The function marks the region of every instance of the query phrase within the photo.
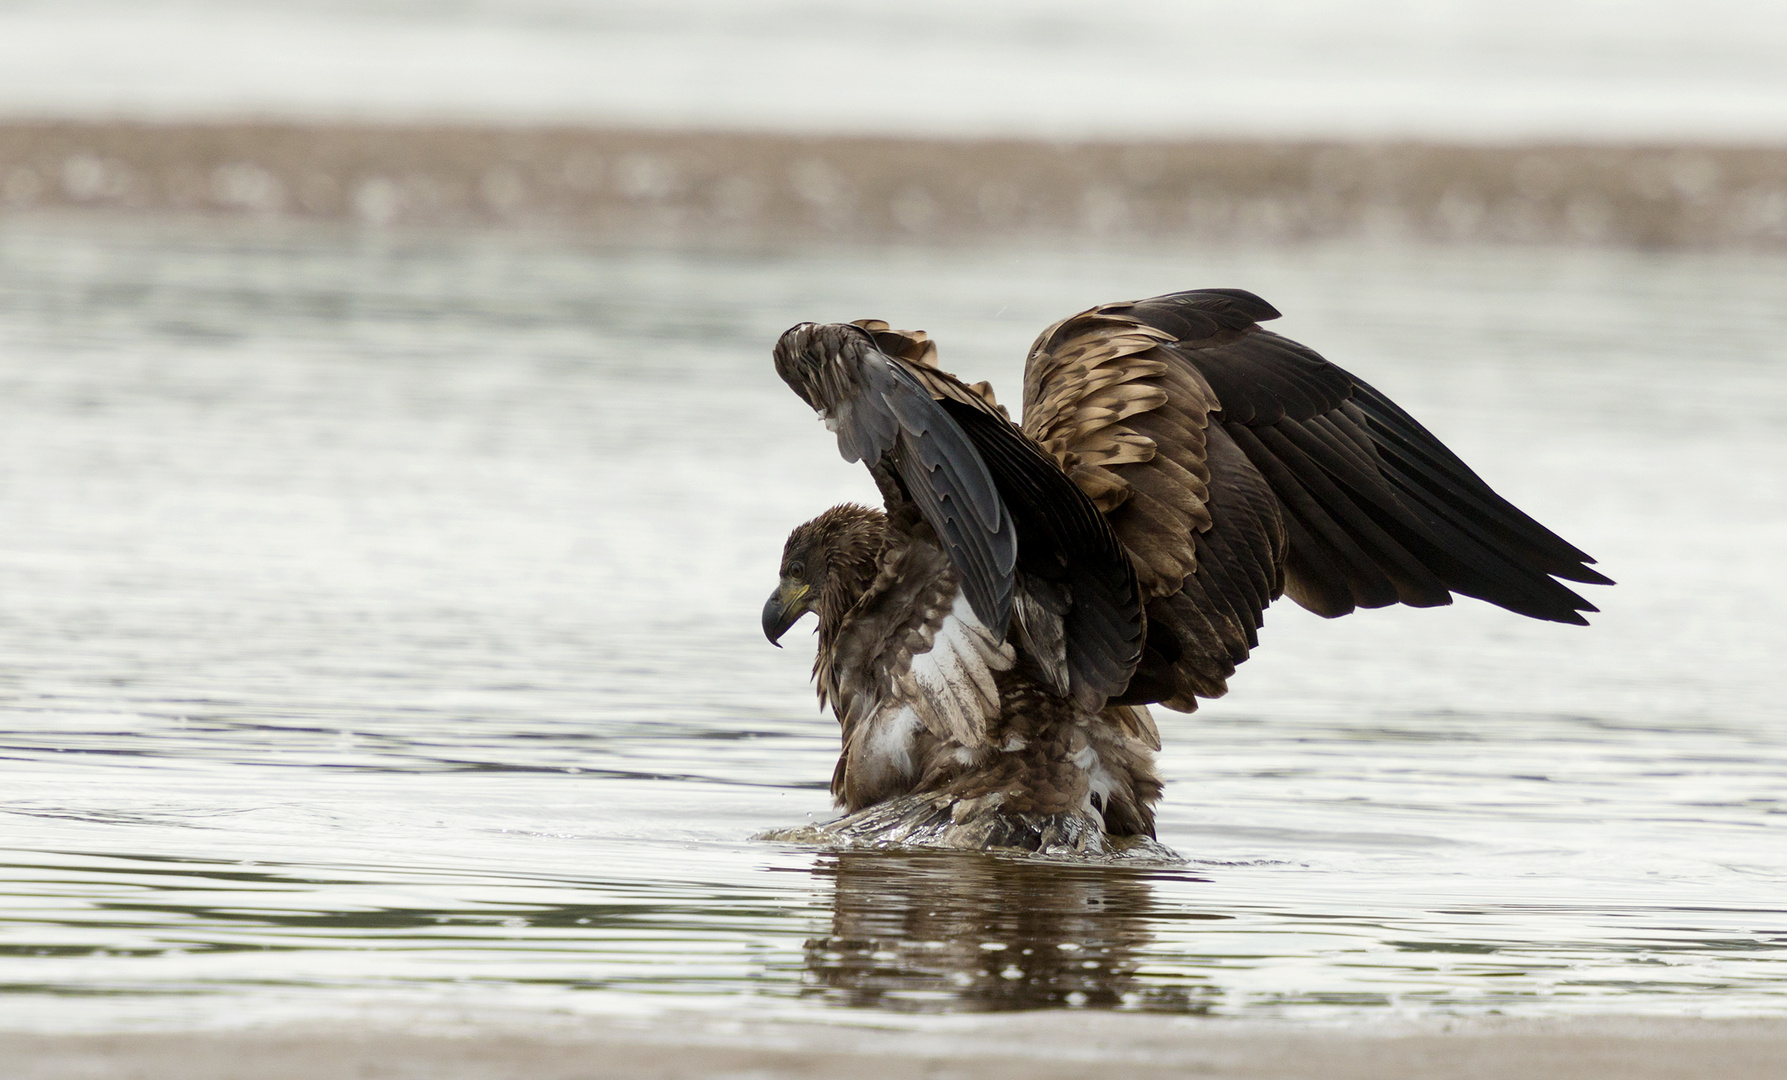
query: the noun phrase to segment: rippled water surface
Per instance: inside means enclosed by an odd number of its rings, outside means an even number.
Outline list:
[[[672,1007],[805,1015],[1085,1006],[1235,1016],[1621,1012],[1764,1013],[1787,1007],[1787,739],[1778,699],[1787,540],[1787,261],[1749,256],[1375,248],[678,252],[597,249],[536,238],[15,221],[0,227],[0,1025],[44,1029],[234,1023],[398,1005],[630,1012]],[[1589,630],[1533,623],[1479,604],[1319,620],[1285,604],[1227,698],[1192,716],[1164,715],[1162,839],[1188,859],[1166,870],[1035,865],[976,856],[818,853],[749,840],[759,830],[824,817],[836,734],[808,689],[809,637],[770,649],[757,625],[785,530],[834,501],[874,492],[769,370],[768,345],[792,321],[877,316],[938,334],[947,366],[1016,394],[1020,357],[1037,328],[1089,303],[1206,284],[1252,287],[1288,313],[1280,325],[1399,399],[1514,500],[1594,554],[1620,583]]]

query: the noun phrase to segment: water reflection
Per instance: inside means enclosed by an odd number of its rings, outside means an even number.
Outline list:
[[[1005,1011],[1069,1006],[1205,1013],[1215,989],[1195,978],[1176,984],[1140,976],[1158,912],[1149,873],[1127,868],[1068,866],[970,853],[845,852],[823,858],[814,873],[832,880],[832,933],[805,942],[804,994],[831,1004],[912,1012]],[[1179,918],[1222,919],[1226,916],[1177,914]]]

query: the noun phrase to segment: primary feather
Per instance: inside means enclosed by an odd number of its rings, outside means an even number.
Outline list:
[[[877,841],[1100,851],[1112,836],[1151,835],[1158,735],[1145,705],[1195,710],[1197,697],[1217,697],[1254,646],[1266,606],[1283,593],[1324,617],[1395,603],[1434,607],[1462,592],[1534,618],[1579,624],[1593,607],[1558,580],[1610,584],[1588,557],[1500,497],[1421,425],[1378,392],[1304,346],[1258,327],[1279,313],[1252,293],[1219,288],[1099,306],[1048,327],[1032,346],[1025,373],[1023,426],[1014,425],[984,383],[968,385],[938,368],[929,337],[874,322],[796,325],[774,347],[776,370],[836,433],[841,454],[866,464],[883,495],[885,512],[840,506],[796,529],[783,553],[782,581],[763,618],[772,641],[807,610],[821,620],[815,678],[843,726],[844,746],[832,791],[848,812],[835,833]]]

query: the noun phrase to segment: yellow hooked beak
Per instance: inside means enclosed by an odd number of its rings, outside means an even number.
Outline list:
[[[762,625],[768,640],[779,647],[779,639],[797,621],[812,608],[807,602],[812,586],[782,577],[778,587],[765,604],[762,614]]]

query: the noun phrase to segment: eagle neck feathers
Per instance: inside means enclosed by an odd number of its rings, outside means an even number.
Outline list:
[[[889,543],[886,514],[856,504],[841,504],[829,510],[813,522],[819,533],[818,544],[826,565],[815,610],[819,619],[819,642],[814,669],[822,706],[837,699],[838,691],[835,659],[851,613],[872,591],[877,578],[885,573],[883,556]]]

